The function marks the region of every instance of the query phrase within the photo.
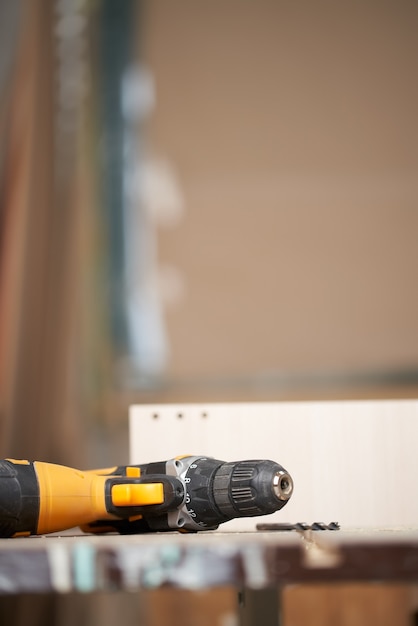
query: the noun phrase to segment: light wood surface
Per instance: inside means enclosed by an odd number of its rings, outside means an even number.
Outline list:
[[[415,496],[418,471],[418,400],[382,401],[360,401],[204,404],[164,405],[137,405],[130,408],[130,457],[132,464],[172,458],[180,454],[207,455],[226,461],[260,458],[275,460],[289,471],[294,481],[294,494],[284,508],[272,516],[231,521],[223,525],[224,529],[236,530],[253,529],[258,521],[307,522],[338,522],[345,528],[399,528],[418,527],[418,501]]]

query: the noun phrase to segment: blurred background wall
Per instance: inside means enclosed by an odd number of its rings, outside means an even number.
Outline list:
[[[416,176],[418,156],[418,81],[418,7],[412,0],[368,0],[364,2],[243,2],[239,0],[195,2],[33,0],[1,3],[2,44],[0,130],[1,255],[0,260],[0,385],[2,454],[87,465],[122,462],[127,452],[127,413],[130,402],[152,402],[416,396],[418,385],[418,184]]]
[[[166,374],[169,380],[229,396],[273,396],[309,394],[349,393],[348,387],[379,384],[381,393],[390,393],[388,382],[417,381],[418,319],[417,271],[418,267],[417,103],[417,4],[407,1],[245,3],[235,1],[198,4],[191,1],[147,4],[145,57],[157,84],[156,108],[149,124],[152,150],[168,156],[177,170],[185,203],[184,214],[174,229],[160,229],[160,265],[168,303],[166,317],[170,354]]]

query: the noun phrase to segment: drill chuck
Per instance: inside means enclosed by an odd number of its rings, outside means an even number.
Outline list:
[[[271,461],[242,461],[235,463],[226,463],[221,466],[215,475],[213,484],[214,500],[221,511],[230,518],[262,515],[272,513],[281,508],[291,496],[292,490],[292,480],[290,476],[282,467]]]
[[[233,463],[224,463],[218,469],[214,477],[213,486],[213,495],[215,503],[221,512],[229,519],[240,517],[257,516],[272,513],[282,508],[292,493],[292,483],[289,475],[281,466],[271,461],[250,460]]]

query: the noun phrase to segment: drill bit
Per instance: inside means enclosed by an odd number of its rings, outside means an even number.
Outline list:
[[[328,524],[320,522],[316,522],[309,524],[300,522],[298,523],[260,523],[256,525],[256,529],[262,531],[306,531],[310,530],[319,531],[331,530],[332,531],[339,530],[340,526],[338,522],[332,522]]]

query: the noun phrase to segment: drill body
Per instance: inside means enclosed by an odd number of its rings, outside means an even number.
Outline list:
[[[238,517],[258,516],[275,512],[284,506],[292,494],[293,484],[291,477],[281,465],[269,460],[248,460],[229,463],[203,456],[186,456],[164,461],[138,465],[131,465],[83,472],[72,468],[42,462],[18,461],[11,459],[0,461],[0,537],[7,537],[58,532],[78,526],[88,533],[118,532],[122,534],[180,530],[192,532],[215,529],[222,523]]]

